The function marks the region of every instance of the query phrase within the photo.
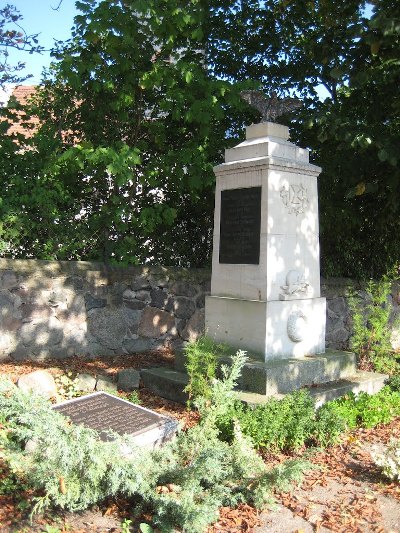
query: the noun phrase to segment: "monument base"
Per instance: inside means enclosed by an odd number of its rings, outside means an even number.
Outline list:
[[[309,355],[325,353],[325,330],[326,302],[325,298],[316,298],[299,300],[275,301],[259,301],[217,296],[207,296],[205,306],[206,321],[205,326],[206,335],[215,341],[231,345],[235,348],[246,350],[252,356],[264,361],[275,359],[300,358]]]
[[[362,391],[373,394],[379,391],[385,384],[386,375],[367,372],[361,372],[356,369],[356,358],[354,353],[327,349],[326,354],[319,354],[312,356],[299,358],[277,359],[263,362],[249,358],[242,370],[238,385],[237,398],[251,405],[263,404],[271,397],[278,397],[307,386],[318,405],[351,392],[358,393]],[[184,353],[176,353],[175,370],[164,367],[144,369],[141,374],[145,387],[156,394],[168,399],[183,403],[188,400],[188,395],[184,390],[189,380],[186,370],[186,357]],[[219,357],[219,364],[230,364],[231,360],[227,355]]]

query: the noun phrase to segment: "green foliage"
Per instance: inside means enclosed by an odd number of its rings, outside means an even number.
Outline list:
[[[126,398],[129,402],[134,403],[132,404],[140,405],[142,402],[139,395],[138,391],[134,390],[135,391],[131,391]]]
[[[337,414],[327,410],[325,406],[316,412],[314,401],[307,390],[301,390],[287,395],[282,399],[271,398],[264,404],[251,408],[247,408],[239,402],[235,402],[227,413],[218,419],[218,426],[222,438],[229,440],[232,436],[233,420],[237,420],[245,434],[250,437],[255,447],[278,451],[285,450],[289,451],[298,449],[312,442],[321,446],[331,445],[338,441],[339,437],[344,430],[344,423],[341,417]]]
[[[400,393],[393,391],[387,386],[382,389],[376,394],[372,395],[362,392],[357,395],[351,394],[345,396],[337,400],[328,403],[320,409],[336,413],[339,417],[343,419],[348,429],[353,429],[358,426],[370,428],[382,423],[388,423],[395,417],[400,415]]]
[[[356,428],[358,424],[358,412],[355,406],[356,397],[352,392],[336,400],[325,403],[319,410],[319,414],[323,420],[330,417],[336,418],[342,426],[344,430],[351,430]]]
[[[357,397],[356,402],[356,406],[358,413],[359,424],[363,427],[370,428],[382,423],[388,423],[395,417],[400,415],[400,394],[392,391],[389,388],[385,387],[375,395],[369,395],[365,393],[360,393]]]
[[[309,437],[312,427],[312,423],[314,416],[314,402],[307,391],[301,390],[285,396],[282,400],[273,399],[269,400],[266,404],[258,406],[253,409],[244,410],[239,418],[240,423],[244,433],[250,436],[255,446],[270,449],[280,450],[285,449],[297,449],[301,447]]]
[[[228,441],[232,439],[235,420],[240,426],[244,434],[249,437],[256,448],[262,448],[275,451],[292,451],[305,446],[315,445],[323,447],[330,446],[338,442],[346,431],[361,427],[371,428],[382,423],[388,423],[395,417],[400,415],[400,393],[392,390],[387,386],[373,396],[361,391],[357,396],[351,393],[336,400],[328,402],[315,410],[314,401],[307,390],[301,390],[287,395],[282,399],[271,398],[265,404],[250,408],[245,406],[240,402],[233,400],[228,407],[217,419],[217,426],[220,432],[220,438]]]
[[[124,519],[121,523],[121,533],[130,533],[131,530],[130,525],[132,524],[132,520],[128,519]]]
[[[195,0],[180,8],[175,0],[136,2],[134,6],[116,0],[95,2],[85,0],[78,3],[80,14],[76,17],[71,40],[53,52],[57,60],[36,100],[26,111],[41,118],[41,126],[30,139],[18,139],[26,149],[21,152],[19,144],[0,146],[0,157],[6,161],[0,218],[5,221],[2,238],[9,248],[8,255],[54,259],[96,259],[129,263],[147,262],[150,257],[156,263],[198,266],[207,262],[210,252],[214,178],[212,170],[213,163],[221,159],[223,147],[220,141],[232,124],[226,115],[239,89],[233,89],[228,82],[212,78],[204,65],[203,35],[200,29],[206,17],[202,2]],[[75,232],[68,231],[72,224]]]
[[[379,372],[395,373],[399,368],[391,344],[391,333],[393,325],[389,328],[392,308],[390,297],[392,283],[394,278],[398,279],[397,267],[392,275],[386,275],[379,281],[370,280],[366,287],[366,305],[352,293],[349,303],[352,314],[352,326],[351,349],[355,351],[360,367],[366,369],[373,369]]]
[[[202,533],[206,526],[216,520],[220,505],[234,505],[242,501],[254,502],[260,505],[270,498],[274,480],[281,482],[296,479],[307,466],[304,462],[293,464],[268,472],[264,463],[252,446],[249,438],[243,435],[239,427],[235,427],[231,443],[219,440],[216,420],[231,408],[234,398],[233,389],[245,360],[244,354],[238,351],[230,366],[221,367],[222,378],[214,380],[209,399],[199,398],[195,401],[201,416],[200,424],[185,432],[179,432],[175,438],[161,448],[153,450],[137,449],[129,438],[116,436],[112,442],[102,442],[94,431],[70,424],[61,414],[52,410],[50,404],[41,398],[26,394],[6,381],[0,380],[0,410],[4,416],[8,434],[3,456],[12,471],[23,477],[30,487],[43,491],[44,496],[36,502],[36,511],[48,505],[56,505],[69,510],[80,510],[108,496],[137,496],[146,507],[152,509],[153,525],[171,533],[178,526],[184,531]],[[32,444],[30,453],[25,453],[24,447],[29,440]],[[123,456],[122,450],[131,452]]]
[[[328,402],[317,409],[315,420],[310,438],[316,445],[324,448],[340,442],[342,436],[347,428],[345,419],[339,412],[334,409],[330,408],[331,402]]]
[[[390,479],[396,481],[400,481],[400,441],[397,439],[391,439],[390,443],[382,453],[372,452],[372,456],[375,462],[375,464],[382,468],[383,473]]]
[[[274,468],[265,474],[263,479],[255,491],[254,501],[260,505],[261,507],[263,494],[267,493],[273,490],[288,492],[291,488],[293,484],[300,484],[306,471],[317,468],[308,461],[304,459],[297,459],[295,460],[288,460],[279,464]],[[259,496],[261,500],[257,500]]]
[[[141,533],[154,533],[154,532],[153,528],[149,525],[145,523],[141,523],[139,527]]]
[[[10,473],[5,467],[0,467],[0,495],[5,496],[15,496],[19,493],[24,491],[26,487],[22,480],[18,478],[18,476],[14,473]]]
[[[292,123],[291,139],[312,149],[314,161],[324,167],[320,179],[321,262],[324,275],[378,277],[397,261],[400,230],[398,137],[400,109],[398,90],[399,4],[393,0],[374,1],[371,20],[365,18],[365,1],[341,0],[335,3],[334,13],[329,2],[312,2],[305,6],[297,1],[255,0],[244,2],[194,0],[179,6],[175,0],[123,2],[82,0],[70,40],[54,50],[55,61],[36,103],[25,111],[39,117],[43,125],[31,139],[17,141],[1,134],[0,151],[1,168],[0,245],[2,256],[50,259],[94,259],[138,263],[150,260],[155,263],[203,266],[210,261],[213,205],[213,164],[222,161],[223,150],[242,138],[244,124],[258,121],[257,112],[248,108],[237,95],[242,88],[254,87],[302,97],[304,104]],[[317,88],[325,88],[327,99],[320,102]]]
[[[400,63],[398,53],[400,41],[400,5],[393,0],[380,0],[374,3],[371,20],[359,18],[359,40],[350,44],[343,71],[347,79],[347,83],[338,87],[335,98],[326,100],[316,106],[308,129],[301,128],[302,142],[313,147],[315,160],[324,169],[319,181],[320,186],[321,252],[322,270],[325,275],[342,275],[364,279],[377,278],[398,262],[399,211],[398,192],[400,173],[398,153],[398,143],[400,123],[400,97],[395,88],[399,81]]]
[[[211,394],[213,380],[216,378],[218,363],[218,357],[227,353],[228,348],[221,344],[217,344],[207,337],[201,337],[195,341],[188,344],[185,349],[186,362],[185,364],[189,379],[188,384],[184,390],[189,393],[190,402],[199,397],[210,398]]]
[[[399,374],[391,376],[387,382],[388,387],[393,391],[398,392],[400,392],[400,375]]]

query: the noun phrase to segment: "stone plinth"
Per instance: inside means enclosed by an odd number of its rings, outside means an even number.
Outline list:
[[[215,168],[216,180],[211,294],[206,300],[206,333],[213,338],[259,354],[265,359],[295,357],[323,353],[325,349],[325,299],[320,297],[319,240],[317,178],[321,169],[309,163],[308,150],[300,148],[288,141],[288,127],[273,123],[261,123],[246,128],[246,141],[225,152],[225,163]]]
[[[211,296],[206,298],[206,334],[216,340],[250,352],[253,356],[257,356],[261,359],[282,359],[320,353],[325,352],[325,298],[318,298],[290,301],[259,301],[225,297]]]

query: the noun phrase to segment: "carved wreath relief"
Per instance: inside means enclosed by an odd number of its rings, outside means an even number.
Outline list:
[[[308,197],[307,190],[303,185],[292,184],[288,186],[282,186],[280,190],[280,196],[284,205],[285,205],[290,215],[293,213],[297,215],[303,213],[309,205],[309,201]]]
[[[307,328],[308,324],[306,315],[302,311],[298,310],[291,313],[288,318],[287,325],[287,333],[290,339],[294,342],[299,342],[303,341],[306,336],[307,332]]]

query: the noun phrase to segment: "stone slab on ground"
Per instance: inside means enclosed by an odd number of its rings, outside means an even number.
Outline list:
[[[241,390],[269,395],[289,392],[307,386],[339,380],[355,374],[356,370],[356,359],[354,353],[349,352],[328,350],[326,353],[308,357],[273,360],[262,362],[250,359],[244,364],[240,385]]]
[[[314,387],[309,388],[311,394],[315,399],[317,407],[326,402],[337,398],[351,392],[356,394],[362,391],[372,394],[376,393],[384,386],[387,375],[369,372],[364,372],[358,371],[353,375],[338,381],[334,381]],[[154,393],[164,398],[181,403],[185,403],[188,399],[188,395],[183,391],[188,382],[188,377],[186,373],[161,367],[142,370],[142,376],[145,387]],[[241,386],[237,392],[238,399],[250,405],[258,405],[267,402],[270,397],[283,397],[285,393],[261,394],[242,390]],[[302,387],[295,387],[292,390],[298,389]]]
[[[261,394],[271,394],[282,393],[308,385],[328,382],[346,378],[356,373],[356,358],[354,353],[346,351],[327,349],[324,354],[296,359],[280,359],[263,362],[253,358],[251,354],[243,369],[242,374],[241,389]],[[186,372],[186,356],[183,350],[175,352],[175,369],[180,372]],[[231,359],[225,355],[219,358],[219,364],[229,364]],[[231,354],[235,352],[234,347]]]
[[[76,376],[75,381],[76,385],[78,389],[84,392],[91,392],[95,391],[96,385],[96,377],[92,376],[91,374],[85,373],[80,373]]]
[[[152,392],[164,398],[184,404],[188,399],[188,394],[184,390],[184,389],[188,383],[188,378],[187,374],[164,367],[154,367],[156,368],[145,369],[141,371],[141,375],[144,386]]]
[[[350,376],[346,379],[336,382],[318,386],[310,389],[311,395],[315,398],[317,407],[318,406],[328,401],[333,400],[350,392],[357,394],[360,392],[366,392],[371,395],[379,392],[384,385],[386,380],[388,379],[388,375],[378,373],[361,371],[357,371],[356,375]]]
[[[53,409],[70,418],[72,423],[82,425],[97,431],[102,440],[107,441],[114,439],[109,435],[110,431],[123,435],[130,435],[137,446],[152,447],[158,445],[171,438],[177,430],[177,422],[154,411],[132,403],[104,392],[98,392],[63,402],[54,406]]]
[[[137,369],[130,368],[119,370],[117,378],[117,386],[118,390],[123,390],[121,391],[129,392],[139,388],[140,377],[140,373]]]
[[[300,358],[270,360],[262,362],[249,357],[243,368],[239,382],[239,388],[244,394],[249,393],[255,397],[261,395],[261,400],[257,399],[253,403],[261,403],[268,397],[286,393],[307,386],[334,383],[340,380],[352,379],[357,374],[356,367],[356,358],[354,353],[334,350],[328,350],[323,354]],[[185,370],[186,359],[184,352],[177,352],[175,363],[175,371],[155,371],[154,381],[148,377],[154,369],[146,369],[146,387],[153,392],[163,397],[177,401],[182,401],[182,389],[186,386],[188,379]],[[377,375],[377,380],[373,381],[375,385],[369,384],[368,379],[374,377],[370,375],[362,384],[376,392],[379,388],[382,378]],[[225,354],[219,358],[219,364],[229,364],[232,359]],[[326,400],[338,397],[330,392],[329,385],[325,392]],[[236,351],[232,347],[232,353]],[[183,401],[187,400],[184,395]],[[344,390],[343,394],[349,391]]]

